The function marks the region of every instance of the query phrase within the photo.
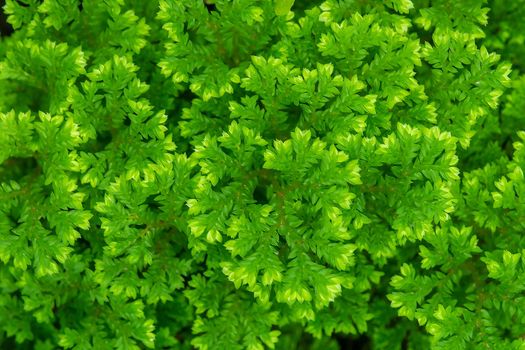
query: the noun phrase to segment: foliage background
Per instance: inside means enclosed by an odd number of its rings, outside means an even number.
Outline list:
[[[0,345],[4,349],[265,349],[525,349],[525,243],[523,238],[525,202],[523,114],[525,110],[524,45],[524,1],[482,0],[359,0],[295,1],[271,0],[90,0],[8,0],[2,3],[0,62]]]

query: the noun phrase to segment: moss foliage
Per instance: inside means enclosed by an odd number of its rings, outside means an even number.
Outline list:
[[[6,0],[3,10],[7,20],[0,43],[0,341],[1,349],[119,349],[277,350],[525,349],[525,75],[525,1],[481,0],[84,0]]]

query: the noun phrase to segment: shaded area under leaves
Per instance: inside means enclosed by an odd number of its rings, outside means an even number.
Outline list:
[[[6,0],[0,0],[0,36],[4,37],[9,36],[14,32],[14,30],[12,26],[7,22],[7,16],[4,11],[5,1]]]
[[[363,350],[367,350],[371,349],[371,344],[370,340],[367,336],[363,335],[358,337],[340,334],[334,334],[332,337],[336,340],[341,349]]]

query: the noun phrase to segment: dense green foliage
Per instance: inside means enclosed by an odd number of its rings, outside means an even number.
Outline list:
[[[413,349],[525,349],[525,74],[525,1],[483,0],[146,0],[7,0],[3,9],[15,31],[0,42],[0,349],[251,349]]]

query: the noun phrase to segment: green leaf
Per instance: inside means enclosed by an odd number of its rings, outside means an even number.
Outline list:
[[[274,0],[275,2],[274,8],[276,16],[282,16],[288,14],[288,13],[291,9],[295,1],[296,0]]]

